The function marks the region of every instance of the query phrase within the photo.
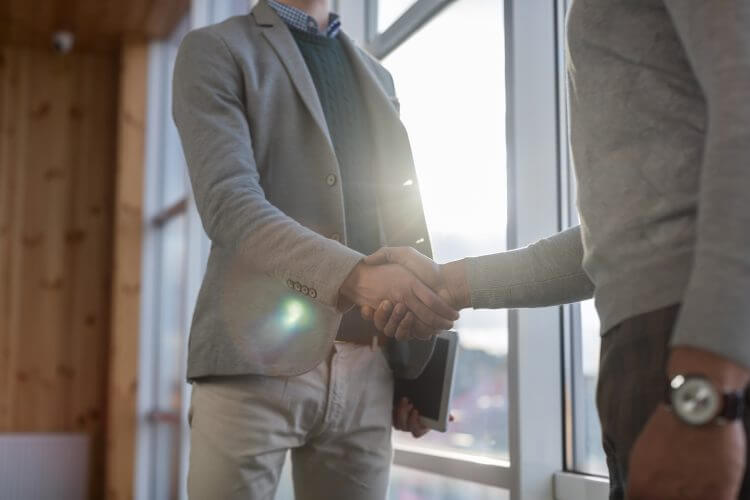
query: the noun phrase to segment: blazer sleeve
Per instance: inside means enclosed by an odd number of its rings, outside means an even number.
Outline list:
[[[251,138],[245,105],[243,79],[237,63],[223,39],[208,28],[190,32],[182,42],[176,59],[173,82],[173,115],[183,146],[197,207],[205,230],[214,245],[228,249],[241,259],[246,259],[253,269],[284,282],[298,282],[316,290],[316,300],[332,307],[338,307],[340,285],[364,256],[303,226],[268,201],[260,184],[260,177],[254,158]]]
[[[583,247],[579,225],[524,248],[476,258],[467,259],[467,275],[471,291],[472,307],[477,308],[517,308],[540,307],[556,305],[584,300],[593,297],[594,286],[582,267]]]

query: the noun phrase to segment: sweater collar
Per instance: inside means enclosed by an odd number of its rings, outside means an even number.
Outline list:
[[[267,0],[269,5],[287,25],[301,31],[329,38],[336,38],[341,30],[341,21],[339,16],[334,13],[330,13],[328,26],[325,31],[321,31],[317,21],[307,13],[297,8],[282,3],[276,0]]]

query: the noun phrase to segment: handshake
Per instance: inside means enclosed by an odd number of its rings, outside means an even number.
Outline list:
[[[470,293],[463,260],[440,265],[410,247],[394,248],[382,248],[358,264],[344,282],[340,291],[343,298],[360,307],[362,318],[374,322],[377,329],[386,335],[400,340],[412,338],[427,339],[440,331],[451,329],[454,321],[458,319],[458,311],[470,306]]]

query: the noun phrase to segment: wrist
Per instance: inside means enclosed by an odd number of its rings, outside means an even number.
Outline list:
[[[744,367],[719,355],[697,348],[680,346],[672,349],[668,363],[667,375],[670,379],[679,374],[683,375],[692,374],[702,375],[709,379],[719,391],[740,391],[745,389],[750,382],[750,371]]]
[[[360,261],[355,266],[343,282],[339,290],[339,304],[353,303],[356,304],[361,305],[359,290],[361,284],[363,280],[363,276],[366,270],[367,265]]]
[[[471,306],[471,294],[466,273],[466,259],[446,263],[440,266],[442,275],[450,293],[456,303],[455,305],[457,309],[463,309]]]

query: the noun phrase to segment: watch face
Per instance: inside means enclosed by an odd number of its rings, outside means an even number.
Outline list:
[[[710,422],[720,413],[721,399],[719,394],[710,381],[701,377],[690,377],[676,376],[672,382],[672,407],[676,414],[687,423],[693,425],[704,425]]]

